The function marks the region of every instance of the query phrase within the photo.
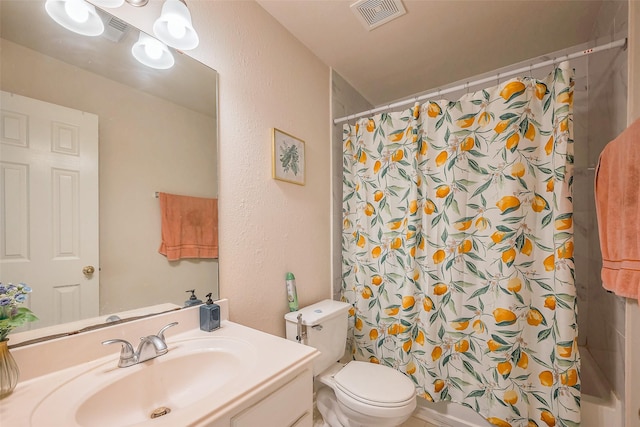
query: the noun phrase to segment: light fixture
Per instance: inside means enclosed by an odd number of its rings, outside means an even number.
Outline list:
[[[51,18],[66,29],[82,35],[91,36],[97,36],[103,33],[104,29],[104,24],[98,15],[94,6],[88,3],[84,0],[47,0],[45,4],[45,9]]]
[[[160,17],[154,23],[153,30],[158,40],[142,32],[131,50],[134,57],[141,63],[147,66],[158,69],[167,69],[173,67],[175,60],[167,46],[182,50],[194,49],[199,43],[198,35],[193,27],[190,13],[184,0],[165,0]],[[122,6],[125,0],[90,0],[91,4],[85,0],[46,0],[45,9],[52,19],[65,28],[82,35],[93,36],[101,35],[105,30],[105,26],[94,5],[106,8],[116,8]],[[147,5],[148,0],[126,0],[128,4],[138,7]]]
[[[111,8],[117,8],[123,5],[125,0],[90,0],[93,4],[100,7]],[[128,4],[137,7],[145,6],[149,0],[126,0]]]
[[[175,61],[173,56],[166,45],[158,40],[142,32],[141,31],[138,41],[132,46],[132,54],[141,63],[149,67],[157,69],[168,69],[172,67]]]
[[[117,8],[123,5],[124,4],[124,0],[91,0],[93,4],[99,7],[110,8]]]
[[[186,50],[194,49],[198,45],[199,41],[198,35],[193,27],[190,13],[185,3],[180,0],[166,0],[163,5],[161,15],[155,22],[153,26],[153,32],[160,40],[168,45],[177,49]]]
[[[145,6],[148,2],[148,0],[125,0],[131,5],[137,7]]]

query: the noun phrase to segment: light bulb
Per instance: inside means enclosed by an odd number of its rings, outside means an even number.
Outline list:
[[[153,29],[154,34],[159,40],[168,45],[180,50],[187,50],[197,48],[199,41],[197,33],[193,27],[190,13],[185,3],[179,0],[166,0],[162,8],[161,16],[154,22]]]
[[[69,0],[65,2],[64,7],[67,14],[72,20],[78,23],[83,23],[87,21],[89,17],[89,11],[84,0]]]
[[[185,36],[187,29],[181,20],[177,19],[173,19],[167,22],[167,29],[170,35],[177,39],[181,39]]]
[[[97,36],[103,33],[104,29],[104,24],[93,5],[83,0],[46,0],[45,5],[45,9],[47,13],[56,23],[73,32],[87,36]]]
[[[168,69],[172,67],[175,61],[167,46],[158,40],[146,34],[141,32],[138,41],[132,46],[132,53],[136,60],[149,67],[157,69]]]
[[[147,42],[144,46],[146,54],[147,54],[149,58],[156,60],[160,58],[162,56],[163,52],[162,46],[157,43]]]

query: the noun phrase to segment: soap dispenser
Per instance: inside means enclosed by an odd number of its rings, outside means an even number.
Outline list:
[[[206,303],[200,307],[200,329],[204,331],[209,332],[220,328],[220,307],[211,300],[212,292],[206,295],[207,299]]]
[[[190,291],[191,295],[187,301],[185,301],[185,307],[190,307],[202,304],[202,300],[198,299],[195,294],[195,289],[191,289],[193,290],[189,290],[185,291],[185,292],[189,293]]]

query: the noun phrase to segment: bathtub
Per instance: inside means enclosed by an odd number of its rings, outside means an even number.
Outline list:
[[[623,426],[623,414],[621,401],[614,394],[587,348],[580,346],[581,366],[581,427],[600,427]],[[414,417],[439,427],[485,427],[492,426],[484,418],[471,409],[455,403],[449,402],[431,403],[419,397],[418,404]]]

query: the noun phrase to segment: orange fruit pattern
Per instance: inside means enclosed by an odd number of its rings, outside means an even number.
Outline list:
[[[413,379],[417,395],[430,401],[451,400],[479,409],[492,426],[550,427],[580,423],[576,399],[580,394],[579,357],[576,345],[574,263],[572,187],[573,135],[573,96],[571,67],[566,63],[544,79],[515,78],[493,87],[471,93],[456,101],[432,100],[399,112],[390,112],[362,119],[343,127],[342,299],[351,304],[348,346],[353,358],[394,367]]]

